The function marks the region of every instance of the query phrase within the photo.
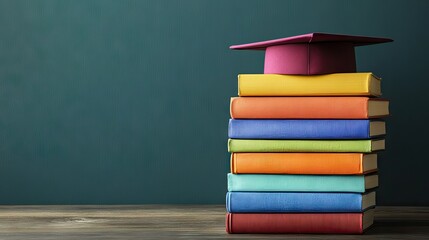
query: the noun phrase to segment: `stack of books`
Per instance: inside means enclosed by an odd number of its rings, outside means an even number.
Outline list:
[[[333,233],[356,234],[362,233],[373,224],[373,209],[376,204],[375,189],[378,185],[377,164],[377,151],[384,150],[385,142],[383,138],[386,133],[385,124],[381,119],[389,114],[388,101],[380,98],[381,92],[381,80],[370,72],[356,73],[354,47],[393,41],[391,39],[316,33],[242,45],[231,46],[232,49],[247,49],[266,50],[264,74],[239,74],[238,79],[238,96],[231,99],[230,112],[228,149],[231,154],[230,166],[232,171],[228,175],[228,181],[226,229],[228,233]]]

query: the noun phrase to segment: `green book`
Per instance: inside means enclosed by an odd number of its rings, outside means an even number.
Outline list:
[[[228,191],[246,191],[269,192],[349,192],[357,192],[362,193],[369,189],[374,188],[378,186],[378,175],[298,175],[284,175],[262,174],[234,174],[228,173]]]
[[[231,152],[358,152],[367,153],[380,150],[384,150],[386,140],[382,139],[375,140],[371,139],[367,140],[258,140],[236,139],[228,139],[228,151]]]

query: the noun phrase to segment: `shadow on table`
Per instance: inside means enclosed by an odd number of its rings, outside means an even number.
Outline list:
[[[429,219],[425,220],[419,219],[396,219],[394,220],[376,220],[373,226],[364,234],[369,235],[402,234],[424,234],[429,236]]]

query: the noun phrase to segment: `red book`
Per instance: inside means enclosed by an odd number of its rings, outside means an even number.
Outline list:
[[[322,233],[327,234],[362,234],[364,230],[371,226],[373,223],[373,214],[374,210],[370,209],[362,213],[227,213],[226,218],[226,231],[229,233],[309,233],[318,234]]]

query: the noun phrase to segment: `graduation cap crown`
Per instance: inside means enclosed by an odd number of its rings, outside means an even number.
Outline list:
[[[284,38],[253,43],[230,46],[230,49],[243,50],[265,50],[265,59],[264,74],[287,74],[310,75],[336,73],[356,72],[355,47],[394,41],[387,38],[343,35],[322,33],[310,33],[307,34]]]

